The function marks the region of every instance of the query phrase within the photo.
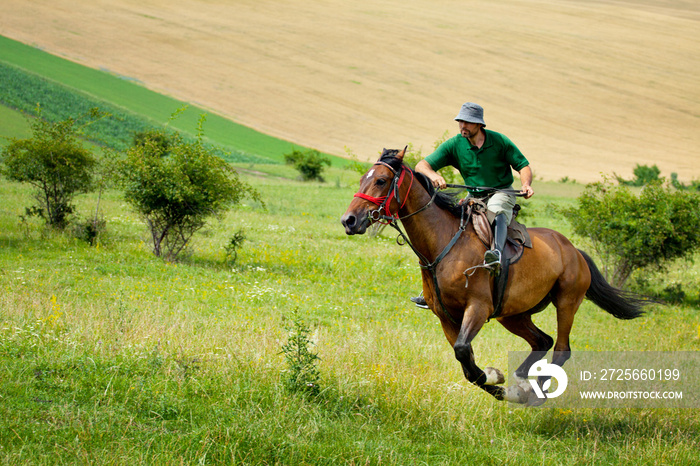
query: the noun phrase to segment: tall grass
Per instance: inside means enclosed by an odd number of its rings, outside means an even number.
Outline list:
[[[699,410],[583,410],[521,409],[498,402],[466,382],[434,315],[412,306],[407,298],[421,289],[416,257],[387,233],[376,238],[346,237],[338,221],[356,188],[357,174],[331,169],[328,184],[298,183],[284,166],[268,166],[274,175],[244,174],[243,178],[261,191],[269,209],[247,204],[197,237],[193,254],[182,263],[168,264],[150,255],[144,227],[114,191],[102,198],[108,230],[95,247],[18,218],[32,195],[24,186],[0,181],[0,375],[0,461],[12,464],[94,463],[359,464],[688,464],[697,461],[700,420]],[[586,302],[577,315],[570,345],[575,350],[700,350],[697,309],[676,306],[655,308],[648,316],[629,322],[618,321]],[[294,308],[306,324],[317,355],[321,392],[317,398],[293,395],[283,387],[286,366],[282,349]],[[493,322],[482,330],[474,343],[478,364],[507,368],[507,351],[528,349],[526,344]],[[241,227],[247,238],[233,267],[226,260],[225,247],[232,233]],[[531,201],[532,223],[557,222],[546,213],[547,196]],[[553,334],[556,323],[551,308],[537,317],[537,324]],[[92,213],[95,197],[82,197],[78,210]],[[547,187],[556,198],[556,184]]]

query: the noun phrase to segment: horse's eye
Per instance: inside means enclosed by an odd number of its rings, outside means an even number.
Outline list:
[[[376,180],[376,185],[380,187],[384,186],[386,183],[386,179],[380,178]]]

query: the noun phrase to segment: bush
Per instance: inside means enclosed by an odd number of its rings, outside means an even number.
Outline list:
[[[81,127],[77,126],[79,120],[70,118],[54,123],[48,122],[38,118],[31,121],[32,137],[28,139],[13,139],[3,152],[2,163],[2,174],[10,180],[29,183],[36,188],[36,204],[26,211],[43,218],[48,225],[63,231],[68,223],[68,217],[73,211],[72,201],[76,194],[88,192],[93,188],[93,174],[97,161],[91,152],[83,146],[79,138],[79,131],[89,123],[105,116],[96,108],[79,118],[90,120]]]
[[[633,172],[635,176],[634,180],[625,180],[619,176],[615,176],[621,185],[640,187],[659,180],[660,170],[656,165],[650,166],[637,164]]]
[[[635,270],[653,266],[663,269],[667,262],[681,258],[689,259],[700,247],[700,195],[692,192],[677,191],[659,181],[651,183],[642,189],[638,197],[625,186],[615,186],[606,181],[588,185],[579,198],[577,207],[566,209],[562,211],[573,227],[576,234],[589,238],[605,266],[606,275],[613,285],[621,287]]]
[[[106,220],[102,216],[97,216],[94,218],[75,221],[72,224],[71,233],[76,238],[86,242],[91,246],[95,245],[99,238],[106,230]]]
[[[671,175],[671,183],[673,187],[679,190],[687,190],[700,191],[700,180],[692,180],[688,185],[681,183],[678,179],[678,174],[674,172]]]
[[[160,129],[135,136],[134,145],[126,152],[126,158],[118,163],[117,170],[119,182],[125,191],[125,198],[144,218],[149,228],[154,254],[173,262],[187,246],[193,234],[202,228],[210,217],[220,216],[247,197],[260,201],[260,196],[252,187],[239,180],[237,172],[223,160],[212,153],[212,149],[202,143],[201,137],[192,143],[183,141],[177,134],[169,135]]]
[[[290,165],[293,165],[300,173],[303,180],[306,181],[317,180],[323,182],[324,180],[322,176],[323,168],[324,165],[330,166],[331,162],[328,158],[320,154],[320,152],[316,150],[310,150],[303,152],[295,149],[290,153],[284,155],[285,162]]]

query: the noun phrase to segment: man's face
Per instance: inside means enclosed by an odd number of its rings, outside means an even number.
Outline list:
[[[481,125],[476,123],[472,123],[459,120],[458,122],[461,135],[466,138],[470,139],[477,135],[480,129]]]

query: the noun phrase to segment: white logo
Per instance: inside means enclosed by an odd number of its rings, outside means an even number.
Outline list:
[[[537,397],[542,399],[547,398],[554,398],[562,395],[566,388],[568,383],[568,378],[564,370],[558,365],[547,363],[546,359],[542,359],[531,366],[527,376],[532,377],[551,377],[557,380],[557,389],[552,393],[545,393],[551,385],[552,380],[551,379],[546,380],[541,389],[536,379],[528,379]]]

